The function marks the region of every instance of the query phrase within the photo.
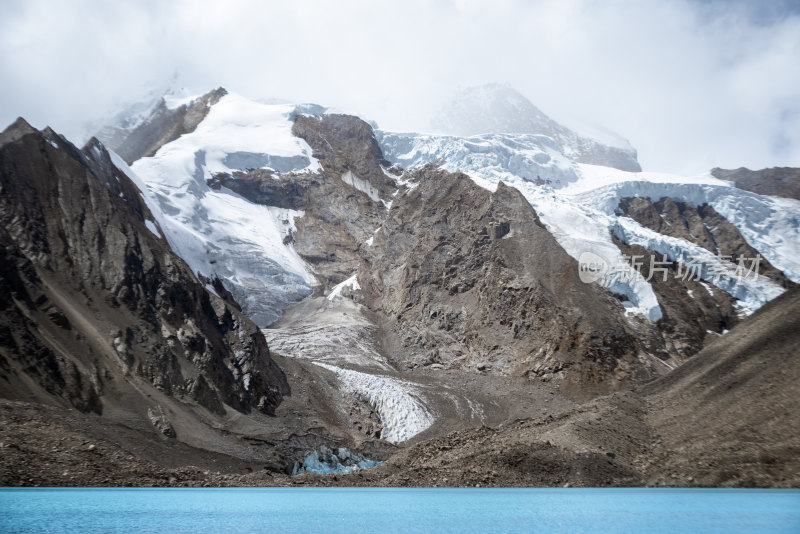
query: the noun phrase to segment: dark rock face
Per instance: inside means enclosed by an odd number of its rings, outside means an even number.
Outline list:
[[[291,133],[303,139],[312,147],[315,157],[319,159],[325,170],[332,177],[342,178],[349,171],[362,181],[368,182],[375,194],[370,195],[385,199],[396,190],[395,182],[384,173],[381,166],[387,166],[371,126],[355,116],[331,114],[318,117],[303,115],[297,117]]]
[[[8,398],[70,405],[82,411],[102,412],[108,404],[114,409],[149,404],[143,393],[148,388],[189,403],[197,403],[213,413],[225,413],[224,405],[246,413],[253,409],[272,414],[288,390],[284,376],[271,359],[263,336],[251,321],[217,297],[209,294],[161,237],[154,234],[152,218],[135,185],[115,167],[103,146],[93,139],[82,152],[49,129],[39,133],[20,119],[0,136],[0,240],[3,244],[0,283],[0,395]]]
[[[731,181],[739,188],[759,194],[792,198],[800,200],[800,169],[788,167],[779,167],[763,169],[755,171],[742,167],[734,170],[715,168],[711,171],[712,175],[720,179]]]
[[[404,176],[416,184],[413,188],[401,189],[358,274],[367,304],[382,316],[390,350],[408,367],[437,364],[447,367],[526,375],[547,380],[560,377],[588,392],[612,388],[630,378],[650,376],[650,363],[640,358],[637,342],[628,332],[619,302],[597,286],[580,282],[577,264],[560,246],[540,222],[533,208],[518,191],[501,183],[494,194],[481,188],[465,175],[448,173],[429,165]]]
[[[225,187],[239,194],[250,201],[268,206],[300,210],[305,210],[313,199],[312,193],[324,186],[324,178],[317,175],[304,173],[280,174],[264,169],[255,169],[245,172],[235,170],[232,174],[224,173],[217,173],[208,181],[208,185],[215,189]]]
[[[642,225],[665,235],[680,238],[698,245],[714,253],[725,257],[735,265],[741,258],[755,258],[759,252],[748,244],[737,228],[709,205],[705,204],[697,208],[683,202],[677,202],[666,196],[655,202],[648,198],[622,198],[618,208],[620,212],[631,217]],[[794,285],[783,273],[771,265],[766,259],[762,258],[759,264],[759,273],[777,282],[787,288]]]
[[[228,92],[223,88],[218,88],[187,104],[182,105],[175,109],[168,109],[163,98],[153,110],[149,118],[133,128],[117,127],[105,127],[96,135],[103,143],[122,157],[129,165],[141,157],[148,157],[154,155],[160,147],[187,133],[193,132],[199,124],[207,115],[211,106],[219,101]]]

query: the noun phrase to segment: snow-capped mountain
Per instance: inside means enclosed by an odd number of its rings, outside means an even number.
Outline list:
[[[746,315],[784,291],[778,282],[762,276],[741,278],[720,254],[679,237],[660,234],[619,212],[620,201],[628,197],[665,198],[697,207],[708,204],[738,229],[743,240],[792,281],[800,280],[798,204],[796,200],[775,198],[744,191],[709,174],[692,177],[626,170],[587,163],[598,159],[591,155],[612,150],[627,159],[616,167],[638,169],[633,148],[623,142],[614,147],[580,136],[552,120],[512,88],[495,84],[461,91],[434,121],[437,126],[463,135],[439,135],[374,131],[374,137],[388,165],[411,169],[435,162],[450,171],[467,173],[477,184],[493,190],[500,181],[519,189],[560,244],[575,260],[590,252],[610,266],[626,265],[626,257],[615,241],[641,247],[667,261],[696,264],[703,277],[736,299]],[[203,96],[165,99],[149,108],[149,117],[124,120],[127,129],[105,129],[107,142],[128,153],[133,140],[141,153],[153,152],[134,161],[131,171],[139,178],[167,240],[197,273],[210,280],[217,278],[258,324],[267,325],[279,317],[282,311],[310,293],[319,280],[307,254],[298,255],[293,239],[296,219],[303,219],[304,211],[275,200],[256,200],[235,180],[209,187],[219,177],[260,169],[297,184],[324,171],[308,143],[292,134],[292,124],[297,116],[326,117],[323,107],[259,103],[219,90]],[[600,280],[612,291],[625,296],[628,311],[656,321],[664,316],[657,295],[642,274],[634,271],[625,276]],[[378,202],[382,193],[350,172],[341,172],[342,180]],[[188,131],[180,136],[173,123]],[[388,174],[388,184],[397,179]]]
[[[44,401],[98,413],[110,406],[104,421],[123,421],[173,440],[287,473],[343,473],[372,466],[407,444],[479,426],[497,426],[574,407],[576,402],[657,377],[675,368],[800,281],[800,201],[761,193],[793,191],[790,186],[770,187],[769,173],[684,176],[639,171],[634,149],[612,139],[592,140],[557,124],[511,88],[494,86],[465,93],[439,119],[445,134],[380,131],[359,117],[332,113],[317,105],[254,101],[221,88],[202,95],[171,94],[119,116],[81,151],[52,131],[39,132],[20,121],[1,134],[5,254],[18,270],[0,278],[10,295],[31,294],[0,313],[7,332],[64,353],[64,360],[43,359],[0,344],[2,355]],[[59,217],[59,227],[31,206],[26,179],[37,185],[42,204]],[[128,400],[130,388],[160,401],[146,410]],[[29,396],[0,369],[10,399]],[[45,367],[56,369],[63,386],[49,384]],[[47,228],[48,245],[40,246],[42,228]],[[735,186],[741,177],[751,190]]]
[[[225,291],[258,325],[270,325],[317,287],[337,302],[344,283],[352,299],[363,293],[369,310],[390,316],[407,354],[390,358],[414,366],[439,361],[452,366],[466,351],[468,366],[481,366],[487,357],[497,372],[508,372],[517,364],[513,357],[481,353],[483,344],[462,346],[457,337],[435,343],[410,339],[406,313],[387,309],[386,297],[410,299],[413,283],[392,281],[391,269],[407,270],[411,256],[397,266],[379,255],[401,258],[395,242],[406,243],[429,223],[424,219],[397,228],[398,217],[413,217],[415,206],[428,202],[425,192],[446,176],[423,170],[432,164],[450,173],[462,172],[504,204],[512,201],[497,190],[500,183],[517,189],[561,248],[581,266],[588,253],[605,267],[593,278],[622,301],[617,304],[646,339],[659,332],[646,350],[676,362],[702,347],[706,330],[718,333],[784,291],[787,280],[799,281],[800,201],[757,195],[709,175],[690,177],[627,170],[585,163],[601,144],[579,136],[552,120],[511,88],[494,85],[466,91],[437,120],[449,129],[476,135],[440,135],[375,131],[359,118],[327,113],[321,106],[256,102],[221,89],[201,96],[166,97],[130,119],[104,130],[107,142],[131,159],[130,168],[119,157],[113,161],[138,184],[163,236],[210,290]],[[381,335],[361,307],[335,312],[324,298],[302,309],[329,311],[292,314],[267,335],[274,345],[336,373],[340,382],[380,412],[387,406],[409,406],[426,414],[427,408],[401,388],[376,387],[374,399],[363,384],[397,381],[378,347],[358,340]],[[641,268],[619,273],[636,250],[674,265],[692,265],[703,286],[666,287]],[[768,268],[747,277],[738,276],[735,261],[748,253],[761,253]],[[683,220],[655,208],[630,204],[634,198],[674,202]],[[414,435],[398,427],[395,415],[383,413],[384,432],[396,437]],[[632,147],[604,147],[628,159],[621,167],[638,167]],[[597,332],[630,327],[586,324],[577,328]],[[702,327],[691,322],[698,305],[709,314]],[[543,376],[561,367],[539,364],[533,367]],[[597,297],[589,293],[577,299],[589,308]],[[674,307],[675,291],[690,302]],[[420,249],[417,254],[438,255],[440,251]],[[349,358],[355,345],[364,357]],[[469,218],[482,217],[476,204]],[[736,311],[725,311],[728,302],[736,303]],[[585,288],[573,285],[572,298]],[[577,148],[591,144],[594,149],[582,152]],[[691,232],[708,234],[704,242]],[[402,216],[392,211],[400,201]],[[409,384],[409,391],[426,389]],[[649,209],[651,220],[639,213]]]
[[[597,127],[589,128],[582,126],[584,132],[590,131],[590,135],[576,132],[553,120],[517,91],[508,85],[488,84],[461,89],[451,98],[431,121],[433,131],[464,137],[495,133],[544,135],[557,144],[560,151],[576,162],[602,165],[630,171],[641,171],[636,150],[623,138],[609,131]]]

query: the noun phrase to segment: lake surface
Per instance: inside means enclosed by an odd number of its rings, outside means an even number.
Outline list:
[[[27,488],[23,489],[0,489],[0,532],[75,532],[88,533],[125,532],[148,533],[373,533],[633,533],[800,533],[800,491],[772,490],[608,489],[399,489],[325,488],[141,489],[45,489]]]

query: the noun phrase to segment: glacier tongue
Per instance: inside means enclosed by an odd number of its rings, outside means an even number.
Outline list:
[[[346,287],[359,291],[356,275],[339,284],[327,297],[310,297],[291,309],[274,325],[262,330],[271,349],[285,356],[307,360],[334,373],[343,391],[370,405],[377,413],[383,427],[381,438],[392,443],[398,443],[407,440],[431,426],[435,418],[427,407],[428,401],[423,385],[399,378],[385,356],[381,354],[376,339],[377,328],[364,313],[364,308],[341,291]]]
[[[215,104],[195,131],[161,147],[154,156],[136,161],[130,169],[118,160],[142,190],[149,207],[173,249],[187,262],[193,271],[210,278],[219,277],[250,317],[262,327],[276,320],[283,310],[310,294],[316,279],[291,244],[285,246],[282,242],[302,212],[267,207],[255,204],[224,188],[213,190],[205,183],[214,173],[228,172],[250,165],[278,167],[280,171],[313,172],[321,169],[306,142],[292,135],[290,116],[296,108],[291,105],[271,105],[254,102],[230,93]]]
[[[342,383],[345,390],[369,403],[379,414],[383,427],[381,438],[391,443],[401,443],[432,426],[434,419],[418,396],[416,384],[388,376],[382,376],[346,369],[316,361],[315,364],[334,372]]]

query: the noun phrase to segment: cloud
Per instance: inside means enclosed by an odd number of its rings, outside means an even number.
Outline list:
[[[8,123],[21,114],[38,126],[50,125],[72,137],[80,136],[85,122],[101,119],[124,103],[141,97],[150,89],[164,87],[177,71],[179,82],[199,92],[221,85],[248,96],[313,101],[361,114],[391,129],[424,130],[432,113],[457,87],[497,81],[511,84],[554,118],[571,116],[603,125],[629,138],[638,149],[644,168],[689,173],[701,172],[711,167],[800,165],[800,15],[795,3],[706,0],[685,1],[577,0],[547,1],[413,0],[401,2],[342,0],[336,2],[176,1],[119,2],[6,0],[0,22],[0,74],[4,80],[0,105],[0,122]]]

